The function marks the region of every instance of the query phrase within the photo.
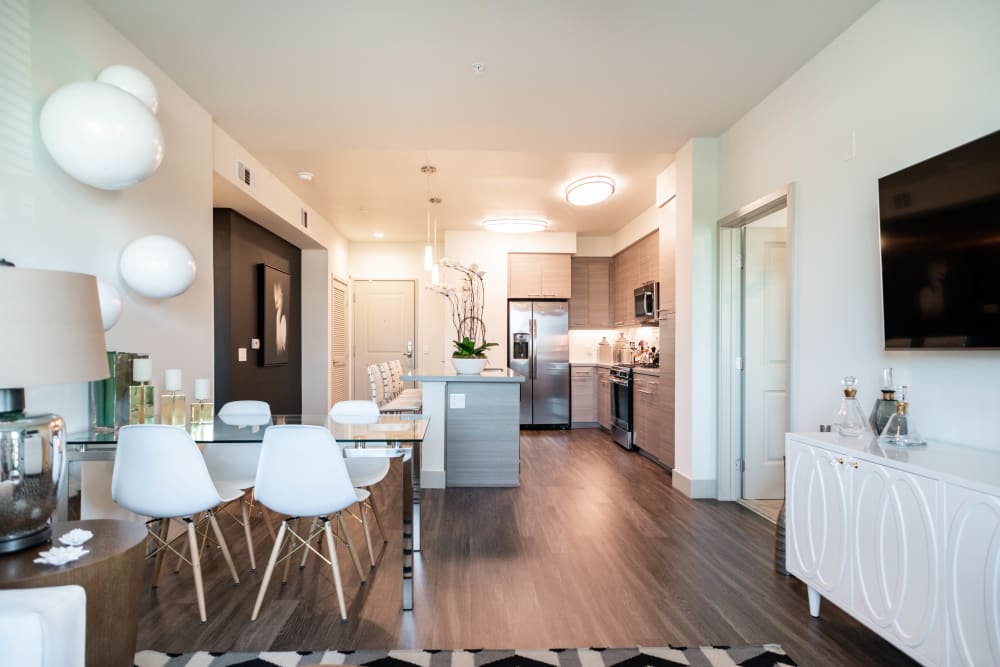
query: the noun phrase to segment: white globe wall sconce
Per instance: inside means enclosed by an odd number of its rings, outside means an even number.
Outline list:
[[[152,235],[137,239],[129,244],[122,253],[119,266],[121,275],[128,287],[143,296],[153,299],[164,299],[173,297],[183,293],[189,288],[195,279],[197,268],[192,254],[182,243],[170,237],[159,235]]]
[[[135,185],[152,175],[162,163],[164,152],[163,134],[155,115],[158,104],[158,95],[152,82],[138,70],[127,66],[112,66],[101,72],[98,81],[71,83],[56,90],[47,98],[40,115],[40,134],[45,147],[56,163],[72,177],[90,186],[106,190],[121,190]]]
[[[108,331],[115,326],[119,320],[123,309],[123,302],[120,292],[113,286],[100,279],[97,279],[98,292],[102,323],[104,331]]]

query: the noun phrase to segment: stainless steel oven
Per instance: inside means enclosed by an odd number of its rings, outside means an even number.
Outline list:
[[[634,444],[633,411],[633,369],[629,366],[614,366],[610,372],[611,410],[611,434],[614,441],[626,449],[632,450],[636,448]]]
[[[647,282],[634,290],[634,315],[639,322],[656,320],[657,314],[659,307],[659,286],[658,282]]]

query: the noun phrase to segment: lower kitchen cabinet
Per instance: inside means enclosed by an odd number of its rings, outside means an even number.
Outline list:
[[[665,466],[672,468],[674,464],[673,459],[673,429],[672,408],[669,416],[664,409],[660,377],[637,372],[634,376],[633,409],[635,436],[635,445]],[[667,424],[667,416],[671,417]]]
[[[597,381],[596,385],[597,395],[597,421],[600,426],[606,430],[610,431],[611,425],[611,389],[610,370],[607,368],[597,368]]]
[[[598,421],[597,388],[596,369],[592,366],[572,366],[570,375],[571,379],[571,423],[576,424],[591,426]]]
[[[849,441],[832,434],[788,434],[786,441],[786,547],[788,571],[808,585],[810,614],[818,616],[821,597],[828,599],[923,665],[1000,665],[1000,548],[1000,483],[993,472],[1000,468],[1000,454],[939,443],[912,450],[873,446],[869,438]]]

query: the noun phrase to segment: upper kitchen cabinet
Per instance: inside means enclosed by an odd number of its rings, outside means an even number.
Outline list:
[[[676,219],[672,211],[669,213],[661,211],[661,218],[658,243],[659,247],[659,311],[656,316],[661,320],[668,314],[672,317],[676,307],[676,283],[675,272],[676,250]]]
[[[561,298],[568,299],[572,298],[571,287],[571,256],[563,254],[546,254],[508,253],[508,298]]]
[[[608,328],[612,325],[611,312],[611,276],[612,262],[611,258],[574,258],[571,263],[572,271],[572,294],[570,302],[570,328],[588,329]]]
[[[613,325],[617,327],[632,326],[638,323],[635,313],[634,290],[644,283],[660,281],[659,234],[657,230],[621,251],[612,259],[612,299]]]

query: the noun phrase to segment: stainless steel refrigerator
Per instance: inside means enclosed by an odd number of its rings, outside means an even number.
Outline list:
[[[508,319],[508,367],[526,377],[526,381],[521,385],[520,420],[522,426],[569,426],[570,416],[569,342],[568,331],[568,301],[554,301],[510,300]]]

